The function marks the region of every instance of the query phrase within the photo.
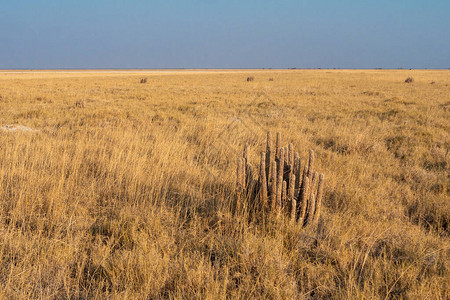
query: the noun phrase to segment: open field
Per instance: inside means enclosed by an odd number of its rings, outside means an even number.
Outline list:
[[[0,239],[0,299],[35,298],[106,298],[239,299],[257,298],[280,299],[324,298],[407,299],[449,299],[450,265],[450,70],[218,70],[214,71],[121,72],[0,72]],[[303,159],[312,148],[316,155],[316,168],[325,175],[323,212],[317,228],[300,228],[281,219],[269,218],[263,222],[249,221],[246,215],[232,213],[236,175],[236,161],[246,143],[250,144],[250,160],[256,167],[260,152],[264,150],[266,131],[280,132],[284,143],[293,143]],[[404,83],[406,77],[414,77],[414,83]],[[23,125],[15,131],[5,125]],[[253,76],[255,80],[247,83],[247,76]],[[147,84],[139,83],[146,76]]]

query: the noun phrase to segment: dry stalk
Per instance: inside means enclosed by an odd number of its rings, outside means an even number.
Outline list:
[[[302,182],[300,190],[300,205],[298,213],[298,220],[300,224],[303,224],[304,219],[306,214],[307,204],[307,196],[309,192],[309,179],[307,176],[307,172],[305,167],[303,174]]]
[[[294,171],[293,170],[294,158],[294,147],[292,143],[290,143],[288,147],[289,158],[288,161],[289,161],[288,164],[290,167],[290,172]]]
[[[280,150],[280,155],[278,163],[277,172],[278,172],[277,177],[277,202],[279,205],[278,209],[281,209],[282,197],[282,186],[283,180],[284,158],[284,150],[282,147]]]
[[[267,184],[269,184],[269,180],[271,177],[270,171],[271,167],[270,158],[271,160],[271,152],[272,154],[271,147],[272,149],[271,135],[269,131],[267,134],[266,157],[265,158],[265,160],[266,169],[265,170],[266,172]]]
[[[310,189],[311,190],[310,197],[308,203],[308,211],[307,216],[305,220],[305,225],[311,224],[313,220],[314,216],[315,209],[316,203],[316,194],[314,191],[315,187],[317,183],[318,177],[318,173],[316,172],[313,173],[312,181]]]
[[[294,174],[296,175],[295,182],[295,196],[298,200],[299,193],[300,191],[301,177],[301,160],[296,151],[295,156],[296,156],[294,164]]]
[[[288,162],[289,158],[288,147],[283,147],[283,163],[283,180],[287,181],[288,183],[289,179],[289,166]]]
[[[260,198],[261,204],[265,207],[267,203],[267,186],[266,171],[265,162],[266,154],[265,152],[261,152],[260,172],[259,182],[260,188]]]
[[[237,162],[237,170],[236,189],[237,194],[236,201],[236,208],[240,207],[242,194],[243,192],[242,177],[243,179],[242,169],[243,159],[241,158],[239,158]]]
[[[292,222],[295,222],[296,218],[296,213],[297,201],[294,199],[292,199],[291,204],[291,208],[290,217]]]
[[[293,170],[294,174],[297,174],[299,165],[300,159],[298,152],[295,152],[294,155],[294,159],[293,168],[294,168]]]
[[[288,199],[291,205],[290,204],[290,209],[291,219],[294,220],[295,220],[296,209],[295,190],[295,176],[292,172],[290,175],[288,194]]]
[[[275,153],[275,159],[278,161],[280,158],[280,141],[281,137],[279,132],[277,132],[276,136]]]
[[[308,169],[307,175],[310,179],[311,177],[313,172],[314,156],[314,151],[311,149],[309,152],[309,156]]]
[[[245,185],[247,188],[252,183],[254,178],[253,174],[253,170],[251,166],[252,165],[247,164],[246,167]],[[245,163],[245,158],[244,161]]]
[[[320,215],[321,206],[323,194],[324,176],[325,175],[321,174],[319,175],[318,190],[317,188],[316,204],[316,208],[314,214],[313,223],[316,224],[318,222]]]
[[[247,143],[244,147],[243,158],[245,159],[245,163],[247,166],[248,162],[248,157],[249,147]]]
[[[271,208],[273,212],[276,208],[277,192],[277,168],[276,161],[272,161],[272,168],[271,173],[270,184],[271,188],[270,189],[270,194]]]
[[[282,191],[282,182],[283,182],[281,173],[283,172],[278,169],[277,183],[276,190],[276,209],[279,211],[281,209]]]

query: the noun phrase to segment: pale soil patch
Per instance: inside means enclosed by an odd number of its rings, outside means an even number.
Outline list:
[[[0,130],[10,132],[15,132],[19,131],[24,132],[37,132],[38,130],[21,125],[7,125],[0,127]]]

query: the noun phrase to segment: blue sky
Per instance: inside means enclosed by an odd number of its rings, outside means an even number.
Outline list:
[[[0,0],[0,68],[239,68],[415,68],[450,68],[450,0],[421,1],[415,0],[367,1],[363,0],[259,1],[232,0],[198,1],[90,0],[43,1],[37,0]]]

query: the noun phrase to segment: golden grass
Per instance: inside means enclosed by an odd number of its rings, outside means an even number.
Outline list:
[[[370,70],[250,70],[230,71],[192,72],[86,72],[0,73],[0,127],[12,124],[22,125],[39,131],[0,131],[0,298],[163,298],[182,299],[269,298],[273,299],[320,298],[372,298],[448,299],[450,258],[449,221],[450,71]],[[319,226],[305,229],[286,221],[249,222],[244,214],[232,214],[232,205],[236,183],[236,161],[246,143],[250,144],[247,160],[257,166],[269,131],[282,133],[282,144],[292,143],[303,159],[311,148],[315,151],[315,168],[325,175]],[[404,84],[406,77],[413,77],[415,82]],[[143,76],[149,79],[146,84],[139,84]]]

